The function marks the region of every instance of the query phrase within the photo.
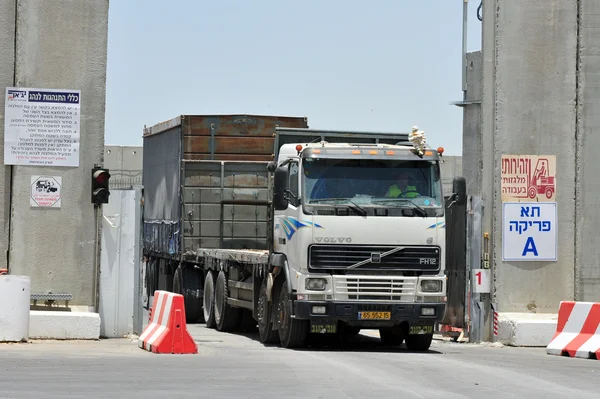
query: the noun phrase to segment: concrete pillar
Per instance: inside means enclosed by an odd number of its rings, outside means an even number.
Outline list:
[[[598,244],[598,227],[600,223],[600,164],[598,160],[598,149],[600,149],[600,91],[600,50],[597,45],[600,41],[600,32],[598,28],[600,21],[600,2],[596,0],[579,0],[580,5],[578,67],[579,73],[577,99],[577,111],[578,117],[576,143],[577,154],[576,161],[576,201],[575,212],[576,228],[575,243],[576,299],[582,301],[600,301],[600,252]]]
[[[73,1],[55,0],[17,0],[16,85],[26,87],[81,90],[80,167],[54,167],[14,166],[13,173],[12,230],[10,245],[10,261],[11,273],[31,276],[31,293],[69,293],[73,295],[72,305],[94,306],[96,302],[96,237],[94,209],[90,201],[90,175],[93,165],[103,161],[108,14],[108,0]],[[30,176],[38,174],[62,176],[62,207],[58,209],[45,209],[29,208]]]
[[[482,150],[481,117],[482,79],[482,56],[481,51],[467,53],[467,89],[465,97],[465,103],[463,106],[463,139],[462,176],[466,179],[467,194],[475,196],[480,195],[482,179]]]
[[[495,97],[493,104],[495,118],[493,134],[494,152],[494,168],[487,173],[493,176],[493,233],[495,274],[495,298],[501,312],[519,312],[556,313],[560,301],[574,299],[574,246],[575,228],[574,211],[576,143],[575,136],[576,119],[577,29],[578,2],[570,0],[499,1],[496,19],[496,38]],[[557,172],[558,239],[560,243],[557,262],[503,262],[502,255],[501,157],[504,154],[556,155]]]
[[[12,86],[14,81],[14,55],[15,33],[15,20],[16,0],[0,0],[0,107],[4,108],[6,87]],[[9,243],[10,209],[11,166],[4,166],[4,160],[0,168],[0,269],[7,268]],[[0,137],[4,138],[4,112],[0,112]],[[3,161],[4,155],[4,139],[0,140],[0,157]]]

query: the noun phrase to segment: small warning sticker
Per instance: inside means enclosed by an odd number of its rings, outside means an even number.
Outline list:
[[[61,208],[61,195],[62,177],[58,176],[31,176],[31,184],[30,207],[42,207]]]

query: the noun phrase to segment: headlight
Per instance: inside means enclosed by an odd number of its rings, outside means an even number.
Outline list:
[[[325,279],[321,278],[307,278],[305,281],[305,286],[307,290],[317,291],[321,291],[325,290],[326,285],[327,281]]]
[[[440,292],[441,290],[442,282],[438,280],[422,280],[421,283],[421,291],[424,292]]]

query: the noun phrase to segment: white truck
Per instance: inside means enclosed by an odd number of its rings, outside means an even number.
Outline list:
[[[274,127],[272,160],[187,160],[180,157],[179,192],[181,212],[175,226],[186,226],[181,235],[161,233],[147,227],[160,221],[145,219],[145,255],[154,279],[172,269],[173,281],[172,291],[185,295],[188,322],[200,317],[208,327],[223,331],[257,327],[263,343],[278,343],[287,348],[305,346],[309,334],[356,334],[362,329],[378,329],[384,345],[400,345],[403,341],[410,350],[424,351],[430,347],[435,322],[443,320],[446,305],[445,242],[445,207],[439,165],[442,151],[426,148],[420,135],[411,141],[408,134],[387,134],[328,131],[291,127]],[[456,178],[451,201],[462,203],[466,197],[464,179]],[[151,200],[168,197],[167,193],[153,192],[150,200],[145,178],[145,208],[161,208]],[[170,261],[155,248],[166,239],[169,243]],[[147,144],[161,131],[156,129],[145,136],[145,161],[148,155]],[[185,127],[177,134],[185,142]],[[144,175],[152,172],[144,167]]]

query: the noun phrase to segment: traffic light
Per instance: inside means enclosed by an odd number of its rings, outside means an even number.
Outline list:
[[[91,201],[91,202],[97,205],[109,202],[109,197],[110,193],[109,186],[110,174],[108,169],[97,167],[93,167],[92,172]]]

